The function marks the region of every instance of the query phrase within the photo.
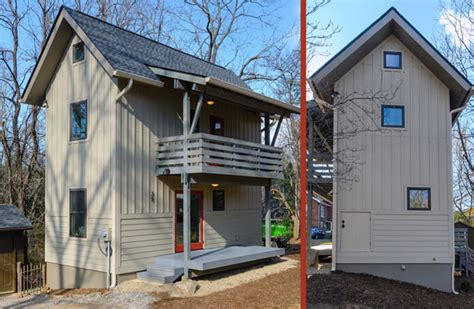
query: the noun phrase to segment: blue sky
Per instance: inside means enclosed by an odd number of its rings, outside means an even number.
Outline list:
[[[436,34],[443,30],[439,22],[441,7],[441,3],[437,0],[334,0],[329,4],[321,9],[314,15],[323,25],[331,20],[342,28],[341,32],[335,35],[330,41],[331,46],[323,49],[322,51],[327,52],[327,55],[319,55],[308,65],[308,73],[310,74],[325,63],[330,57],[334,55],[392,6],[396,8],[407,20],[431,42],[433,43]]]

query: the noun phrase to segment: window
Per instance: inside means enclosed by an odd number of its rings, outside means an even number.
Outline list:
[[[223,118],[214,116],[210,116],[210,134],[221,136],[224,136],[224,122]]]
[[[404,111],[404,106],[384,105],[382,105],[382,127],[395,127],[402,128],[405,126]]]
[[[401,52],[384,52],[384,68],[389,69],[401,69],[402,67],[402,61]]]
[[[70,203],[69,207],[70,211],[70,236],[73,237],[86,238],[87,222],[87,212],[86,193],[86,189],[79,189],[75,190],[70,190]]]
[[[213,190],[213,197],[212,201],[213,207],[213,211],[224,211],[225,209],[225,191],[223,190]]]
[[[87,101],[82,101],[80,102],[72,103],[70,110],[70,140],[73,141],[78,140],[82,140],[87,138]]]
[[[84,43],[82,42],[80,42],[73,45],[73,63],[79,62],[84,60],[85,55],[84,48]]]
[[[408,188],[407,196],[408,202],[408,210],[431,210],[431,195],[430,188]]]
[[[320,218],[324,218],[325,216],[325,208],[324,206],[320,206]]]

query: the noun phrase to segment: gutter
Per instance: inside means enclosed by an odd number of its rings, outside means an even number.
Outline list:
[[[138,82],[158,87],[162,87],[164,86],[164,82],[160,80],[156,80],[148,78],[131,73],[119,70],[115,70],[114,72],[113,70],[113,76],[121,78],[132,79]]]

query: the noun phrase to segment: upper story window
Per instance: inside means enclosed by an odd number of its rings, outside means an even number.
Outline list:
[[[85,238],[87,237],[87,214],[86,189],[76,189],[74,190],[70,190],[70,236],[74,237]]]
[[[387,69],[401,69],[402,67],[402,56],[401,52],[391,52],[385,51],[384,54],[384,68]]]
[[[382,105],[382,127],[389,127],[402,128],[405,126],[404,107],[405,106],[387,105]]]
[[[431,210],[431,193],[430,188],[410,188],[409,186],[408,191],[408,198],[407,196],[408,202],[408,210]]]
[[[214,116],[210,116],[210,134],[221,136],[224,136],[224,119],[220,117]]]
[[[73,63],[79,62],[84,60],[85,56],[84,43],[82,42],[80,42],[73,45]]]
[[[73,141],[79,140],[83,140],[87,138],[87,118],[88,120],[87,112],[88,114],[87,107],[87,101],[81,101],[79,102],[71,103],[70,110],[70,140]]]

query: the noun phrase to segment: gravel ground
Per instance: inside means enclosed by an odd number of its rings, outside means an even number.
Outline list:
[[[263,299],[262,288],[270,290],[275,289],[275,285],[281,281],[285,281],[294,286],[293,291],[283,288],[278,295],[269,295],[268,301],[276,301],[278,297],[285,297],[277,303],[284,301],[297,304],[299,295],[298,288],[298,256],[294,255],[290,257],[285,257],[274,262],[208,276],[193,280],[192,284],[198,287],[195,294],[191,295],[182,284],[165,285],[135,280],[126,281],[110,291],[106,289],[76,289],[54,290],[44,294],[19,298],[15,296],[0,297],[0,308],[33,308],[37,309],[48,308],[124,308],[128,309],[141,308],[188,306],[193,307],[208,307],[212,304],[220,303],[232,300],[225,295],[235,294],[234,299],[241,303],[247,302],[248,308],[250,298],[255,297],[255,305]],[[295,297],[288,297],[292,292]],[[233,300],[228,306],[233,307]]]
[[[442,292],[415,285],[376,277],[368,275],[337,272],[329,274],[317,274],[310,277],[307,282],[307,302],[308,308],[411,308],[454,308],[458,309],[469,308],[474,308],[474,291],[457,295]]]

